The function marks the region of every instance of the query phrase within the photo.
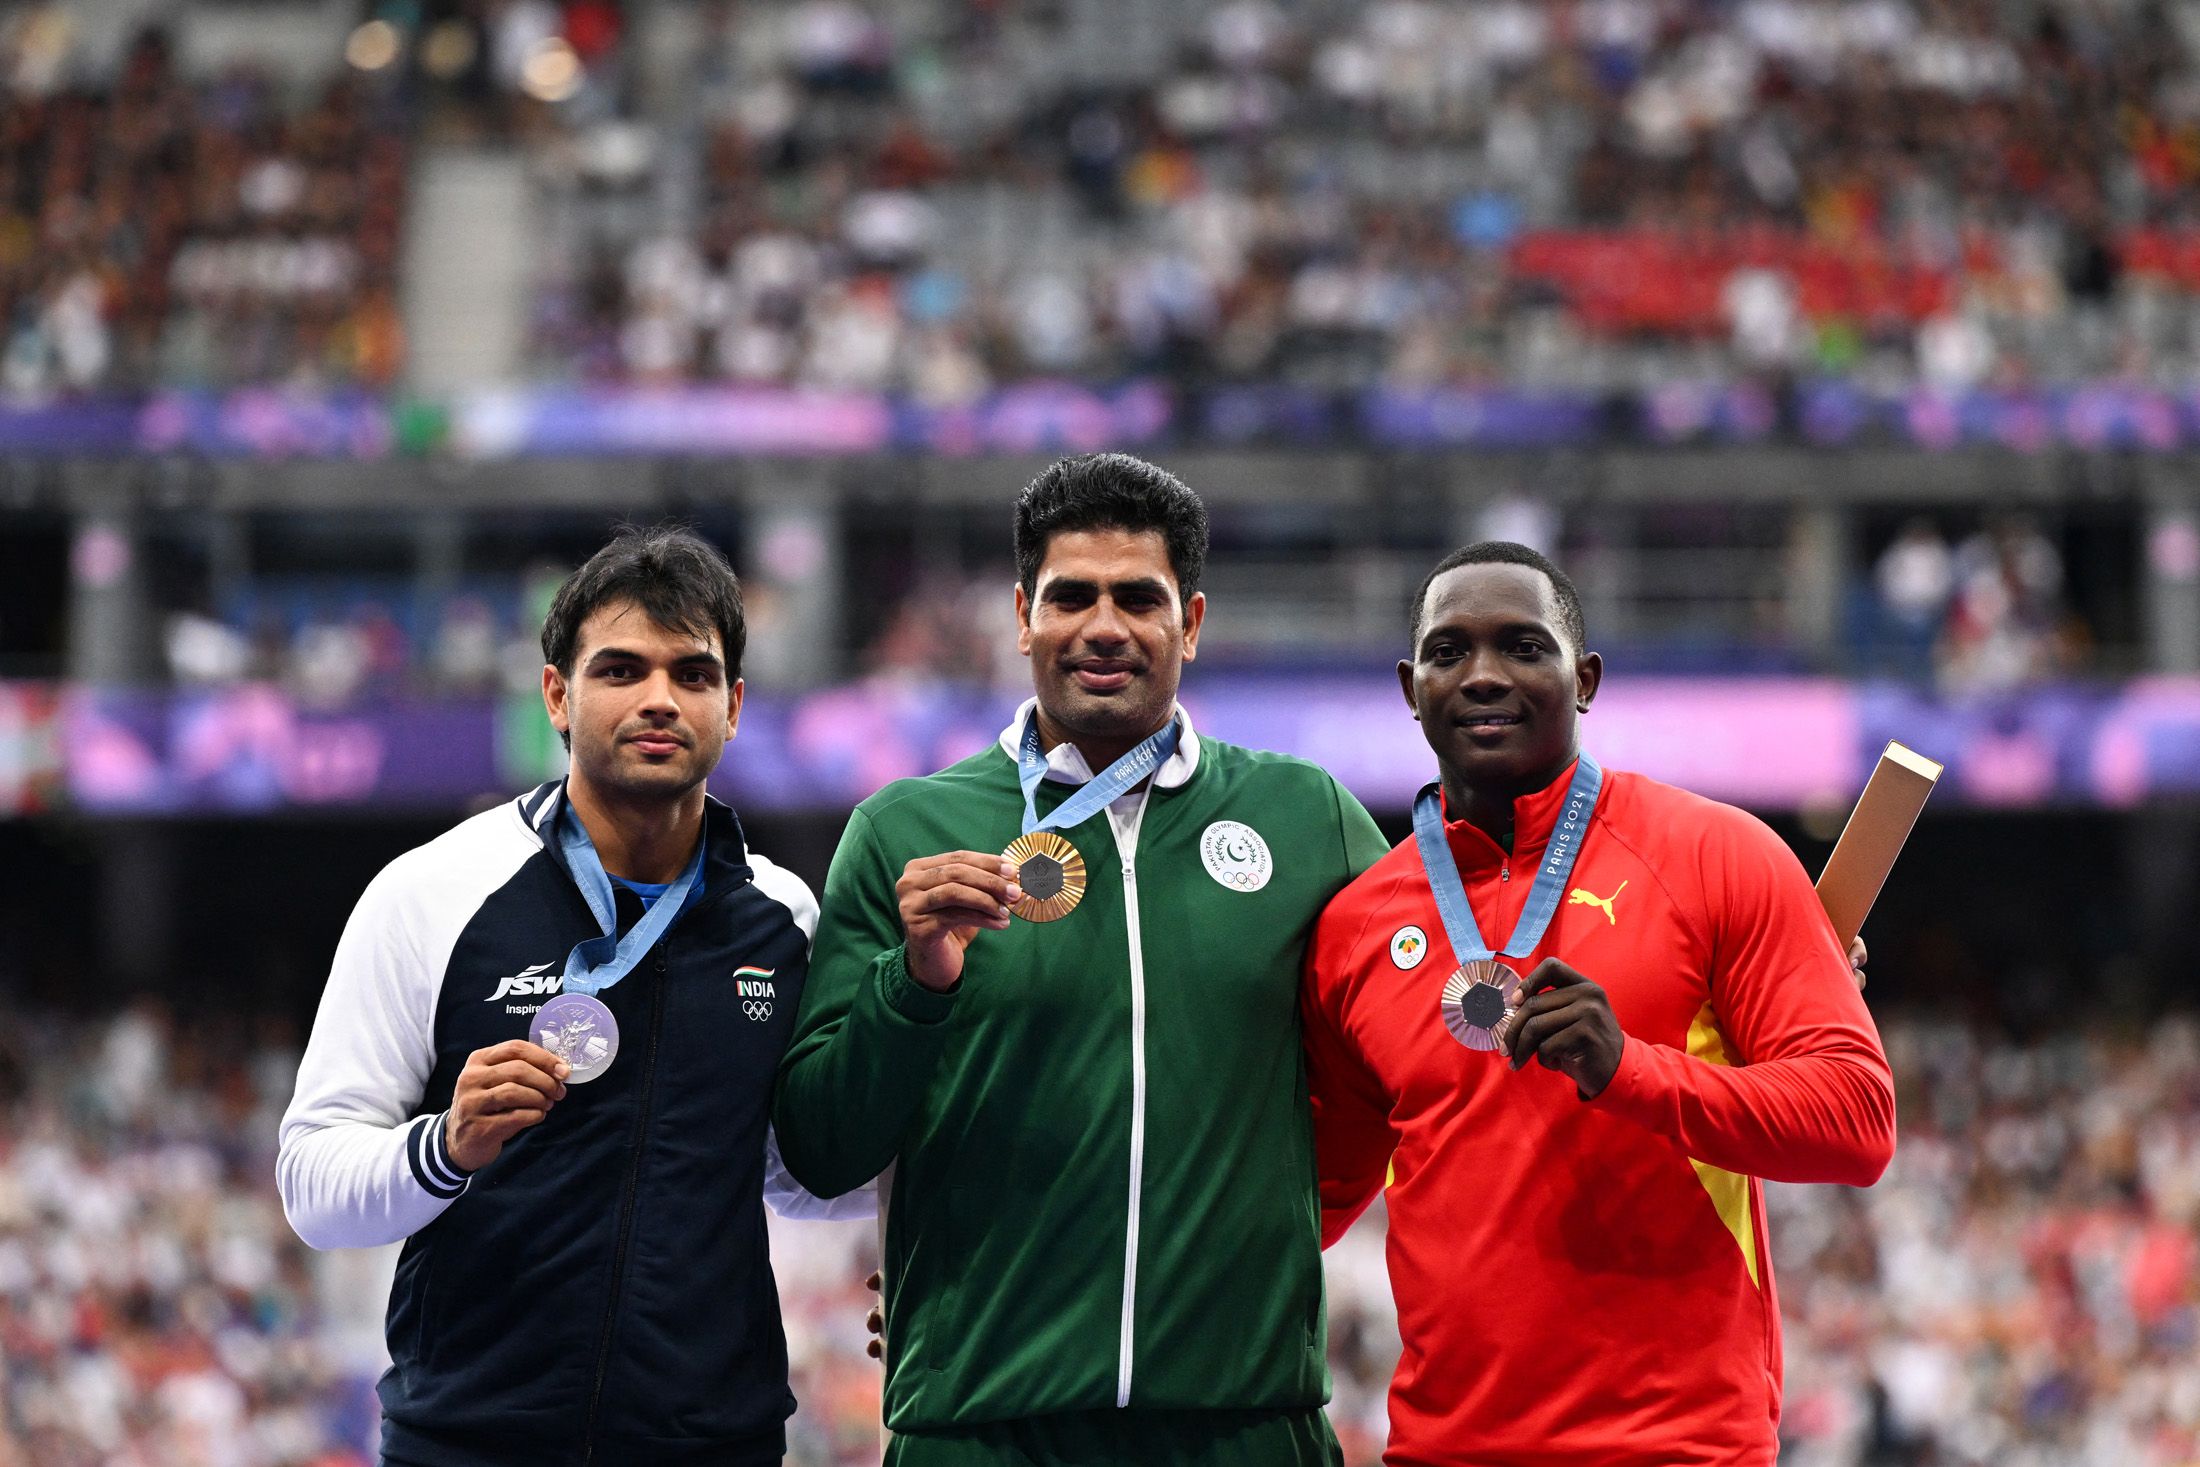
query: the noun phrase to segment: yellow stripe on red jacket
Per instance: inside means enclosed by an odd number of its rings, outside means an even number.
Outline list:
[[[1773,1463],[1780,1401],[1781,1340],[1759,1179],[1870,1184],[1892,1156],[1895,1101],[1887,1062],[1844,953],[1799,863],[1771,830],[1746,813],[1630,773],[1609,772],[1589,834],[1543,945],[1516,968],[1556,956],[1605,988],[1627,1041],[1619,1070],[1603,1094],[1585,1104],[1565,1076],[1460,1046],[1442,1024],[1439,992],[1456,963],[1411,839],[1343,890],[1320,919],[1302,994],[1327,1244],[1390,1182],[1388,1254],[1404,1349],[1391,1397],[1390,1467],[1464,1467],[1468,1464]],[[1511,853],[1465,822],[1447,822],[1446,833],[1481,929],[1493,942],[1514,930],[1572,771],[1517,804]]]

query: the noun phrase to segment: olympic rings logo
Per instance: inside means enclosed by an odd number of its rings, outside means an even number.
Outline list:
[[[755,1000],[743,1001],[742,1010],[746,1016],[753,1021],[762,1021],[768,1019],[773,1011],[773,1006],[769,1001]]]

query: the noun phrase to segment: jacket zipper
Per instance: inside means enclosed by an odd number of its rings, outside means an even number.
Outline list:
[[[667,972],[662,942],[652,963],[656,980],[651,997],[649,1036],[644,1056],[643,1078],[627,1171],[622,1189],[613,1263],[613,1275],[600,1331],[595,1374],[583,1439],[585,1444],[583,1467],[594,1461],[595,1439],[617,1313],[638,1189],[638,1175],[645,1147],[652,1104]]]
[[[1117,1408],[1128,1408],[1133,1376],[1135,1306],[1140,1229],[1146,1100],[1146,1058],[1145,1054],[1146,994],[1136,870],[1138,838],[1152,788],[1149,784],[1128,824],[1128,833],[1117,826],[1110,811],[1110,824],[1121,857],[1132,1008],[1131,1023],[1132,1103],[1123,1300],[1120,1314]]]

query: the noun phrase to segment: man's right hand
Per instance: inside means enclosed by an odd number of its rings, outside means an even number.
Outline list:
[[[545,1119],[551,1106],[565,1096],[570,1066],[545,1049],[526,1040],[509,1040],[471,1053],[456,1083],[452,1103],[446,1115],[446,1148],[454,1165],[471,1173],[494,1161],[510,1138]]]
[[[905,941],[905,960],[911,978],[928,989],[944,992],[960,981],[964,951],[980,929],[1005,930],[1011,923],[1009,907],[1023,897],[1015,881],[1017,867],[996,853],[960,851],[909,861],[895,888]]]

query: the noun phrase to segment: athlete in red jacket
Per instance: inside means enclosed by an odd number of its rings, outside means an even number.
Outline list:
[[[1602,661],[1584,650],[1578,597],[1564,574],[1525,547],[1485,543],[1447,558],[1418,599],[1413,656],[1399,676],[1442,775],[1424,818],[1437,880],[1461,883],[1482,943],[1524,980],[1507,1024],[1498,994],[1445,986],[1474,937],[1449,934],[1421,848],[1410,838],[1342,891],[1320,919],[1303,990],[1326,1245],[1388,1184],[1388,1258],[1404,1349],[1391,1397],[1390,1467],[1568,1463],[1773,1463],[1782,1390],[1779,1326],[1759,1179],[1871,1184],[1892,1154],[1895,1105],[1889,1068],[1839,942],[1795,856],[1753,816],[1645,778],[1578,762],[1577,720],[1596,696]],[[1522,919],[1540,880],[1555,908],[1539,939]]]

